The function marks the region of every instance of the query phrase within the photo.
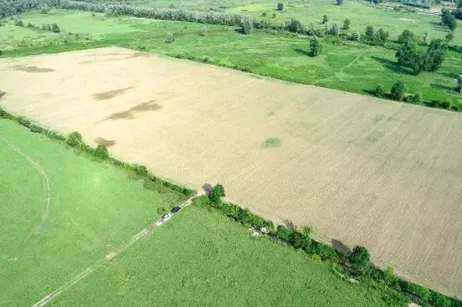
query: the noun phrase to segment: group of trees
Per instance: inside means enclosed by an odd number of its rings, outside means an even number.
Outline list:
[[[387,41],[389,37],[389,33],[383,29],[379,29],[376,33],[373,27],[373,26],[367,26],[363,38],[365,39],[362,39],[370,44],[377,45],[381,45],[383,46]]]
[[[442,11],[441,24],[446,26],[452,31],[454,31],[457,27],[457,23],[456,18],[452,13],[451,15],[451,11],[447,9],[443,9]]]
[[[56,33],[58,33],[61,31],[59,27],[56,23],[48,24],[44,24],[40,27],[34,25],[28,22],[27,27],[30,28],[40,29],[44,31],[48,31]],[[16,19],[15,22],[15,24],[16,26],[25,27],[25,26],[24,22],[20,19]]]
[[[217,184],[210,192],[207,197],[199,197],[194,201],[194,205],[201,206],[208,208],[214,208],[224,215],[248,227],[261,230],[264,226],[270,237],[274,240],[279,240],[296,249],[302,250],[314,259],[318,259],[324,261],[337,271],[354,277],[367,284],[380,285],[380,289],[384,295],[384,299],[391,305],[403,305],[401,299],[406,297],[404,293],[412,293],[425,301],[424,304],[431,304],[434,306],[451,306],[451,300],[443,295],[425,288],[397,278],[390,267],[385,270],[381,270],[370,263],[371,256],[369,252],[365,247],[359,246],[355,246],[352,251],[344,254],[339,252],[332,247],[312,239],[312,228],[305,226],[299,231],[291,227],[287,227],[280,225],[275,229],[274,224],[270,221],[264,219],[252,213],[247,209],[243,209],[236,205],[223,202],[221,198],[225,196],[225,192],[223,186]]]
[[[417,104],[423,104],[430,107],[440,108],[455,111],[459,111],[459,106],[452,103],[450,99],[440,100],[436,100],[424,101],[421,93],[409,94],[407,93],[407,89],[405,84],[402,80],[398,80],[400,81],[395,82],[388,93],[387,93],[382,85],[377,85],[375,91],[375,95],[380,98],[388,98],[399,101],[404,101],[408,103]],[[457,78],[458,84],[455,90],[462,90],[462,77]]]
[[[265,227],[269,233],[282,241],[288,243],[296,249],[301,249],[310,254],[316,254],[323,260],[329,260],[335,262],[339,261],[340,255],[336,250],[331,247],[312,240],[312,227],[304,226],[301,232],[279,225],[275,230],[273,223],[253,214],[247,209],[243,209],[236,205],[224,203],[222,199],[225,195],[225,190],[221,184],[216,184],[208,194],[209,204],[213,207],[220,210],[227,216],[245,225],[258,228]],[[370,265],[370,255],[367,249],[363,247],[356,246],[350,254],[345,258],[349,263],[351,267],[356,274],[364,274]]]
[[[50,6],[56,6],[59,2],[59,0],[13,0],[15,1],[7,0],[0,0],[0,19],[10,16],[16,15],[30,10],[39,8],[45,5]]]
[[[404,44],[399,48],[395,56],[396,56],[398,64],[401,66],[409,68],[416,74],[418,74],[423,71],[435,71],[439,69],[444,60],[447,48],[446,42],[441,39],[433,39],[425,52],[420,50],[418,46],[411,40],[404,40]]]

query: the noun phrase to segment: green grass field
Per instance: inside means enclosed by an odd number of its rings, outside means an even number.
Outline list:
[[[5,26],[7,37],[16,37],[15,31],[19,32],[17,40],[5,38],[0,43],[0,50],[4,50],[4,56],[15,56],[114,45],[153,52],[202,59],[207,58],[209,63],[244,68],[254,73],[302,83],[313,84],[346,91],[364,93],[373,90],[380,83],[388,90],[397,80],[405,81],[409,93],[422,93],[424,99],[431,100],[435,99],[440,100],[450,99],[452,103],[462,107],[462,97],[454,91],[456,84],[455,80],[462,69],[462,59],[460,53],[449,51],[445,61],[439,71],[416,76],[406,69],[396,66],[393,50],[345,41],[333,42],[324,41],[322,54],[314,58],[307,56],[309,42],[305,39],[287,35],[271,35],[265,32],[255,31],[250,35],[243,35],[236,32],[234,27],[216,26],[207,25],[207,36],[199,36],[202,25],[192,23],[151,20],[129,17],[107,18],[102,15],[83,12],[55,10],[45,15],[32,12],[21,15],[24,23],[42,24],[55,22],[63,29],[61,34],[45,33],[54,37],[43,42],[42,34],[35,30],[14,26],[11,21]],[[175,33],[175,42],[168,44],[164,41],[168,32]]]
[[[129,306],[313,306],[385,306],[378,292],[367,288],[361,284],[352,284],[339,278],[323,262],[312,260],[309,256],[263,238],[252,238],[246,228],[206,209],[192,206],[186,208],[177,216],[148,237],[143,238],[141,242],[107,264],[94,274],[57,299],[54,306],[112,306],[116,305]]]
[[[149,182],[149,184],[128,176],[127,172],[106,163],[90,159],[86,154],[78,154],[64,145],[39,134],[33,134],[27,129],[12,121],[0,119],[0,185],[2,189],[0,196],[0,221],[2,236],[0,244],[0,300],[4,306],[29,306],[75,276],[101,258],[118,247],[159,217],[158,209],[172,207],[184,201],[185,196]],[[44,200],[48,194],[44,178],[48,178],[49,182],[50,201],[48,210]],[[30,156],[32,163],[10,146],[15,146],[25,155]]]
[[[409,29],[417,35],[422,37],[427,31],[429,39],[438,38],[442,38],[451,31],[446,27],[439,26],[440,17],[425,14],[397,12],[377,7],[370,6],[368,1],[345,1],[342,6],[336,5],[336,1],[316,0],[306,0],[286,3],[284,10],[280,12],[275,10],[277,2],[259,1],[252,4],[234,7],[226,10],[228,12],[234,12],[251,15],[259,19],[266,19],[282,21],[292,18],[305,22],[307,24],[314,23],[316,27],[320,27],[324,14],[328,17],[330,26],[336,23],[342,27],[345,19],[350,19],[351,25],[347,33],[351,33],[357,31],[364,33],[366,27],[372,25],[377,31],[380,27],[389,32],[391,39],[397,39],[398,35],[405,29]],[[462,31],[455,31],[454,43],[458,44],[462,43]],[[265,17],[261,16],[264,12],[268,15]],[[275,12],[276,16],[272,17]],[[462,23],[459,23],[460,28]]]

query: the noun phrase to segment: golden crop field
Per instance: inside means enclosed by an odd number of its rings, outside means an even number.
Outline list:
[[[6,109],[21,114],[63,132],[80,131],[87,142],[107,144],[111,153],[123,160],[145,164],[156,174],[198,189],[205,183],[223,183],[229,199],[279,223],[314,226],[316,236],[325,241],[349,246],[364,245],[371,251],[373,262],[383,267],[391,266],[402,276],[450,295],[462,298],[462,114],[386,101],[360,95],[273,80],[218,67],[139,53],[120,48],[100,49],[4,60],[0,61],[1,89],[8,92],[2,103]]]

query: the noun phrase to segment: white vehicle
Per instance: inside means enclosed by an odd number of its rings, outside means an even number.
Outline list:
[[[168,213],[166,214],[161,217],[161,221],[164,222],[165,222],[170,219],[171,215],[172,214]]]

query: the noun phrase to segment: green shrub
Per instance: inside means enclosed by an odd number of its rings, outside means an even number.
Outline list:
[[[46,130],[45,133],[47,135],[51,138],[57,140],[61,141],[65,141],[68,140],[64,136],[57,132],[52,130]]]
[[[348,256],[348,260],[349,260],[353,268],[358,271],[364,271],[364,269],[366,269],[369,264],[370,259],[370,255],[368,251],[365,247],[357,246],[356,245],[353,249],[352,253]]]
[[[391,97],[395,100],[400,101],[404,98],[405,92],[405,85],[403,81],[399,80],[392,86],[391,91]]]
[[[28,128],[30,128],[31,124],[32,123],[28,120],[22,117],[18,117],[17,120],[20,124]]]
[[[79,148],[83,151],[91,154],[94,155],[94,153],[95,149],[90,146],[89,145],[82,142],[78,144]]]
[[[80,133],[75,131],[75,132],[70,133],[67,138],[66,142],[69,146],[74,147],[75,147],[81,143],[82,141],[82,137]]]
[[[282,2],[278,2],[277,6],[277,10],[280,11],[282,11],[284,8],[284,4]]]
[[[344,30],[348,30],[350,28],[351,22],[348,18],[344,20],[343,30],[344,28]]]
[[[336,250],[333,248],[322,243],[314,241],[312,241],[310,245],[309,245],[304,248],[305,252],[309,253],[310,254],[316,254],[320,256],[323,261],[328,260],[334,262],[338,261],[339,256]]]
[[[31,132],[37,133],[41,133],[45,130],[43,128],[34,124],[31,124],[30,129]]]
[[[134,164],[133,164],[132,168],[135,173],[141,176],[148,176],[149,174],[149,173],[146,167],[142,165]]]
[[[411,42],[414,40],[414,33],[407,29],[405,29],[398,37],[398,42],[402,44],[406,43]]]
[[[450,307],[451,305],[456,306],[457,306],[457,302],[455,300],[453,305],[451,301],[449,298],[442,295],[436,292],[431,291],[430,303],[434,305],[434,306],[443,307]]]
[[[431,294],[429,289],[426,288],[416,284],[409,283],[407,289],[418,296],[425,300],[427,300],[429,299]]]
[[[378,84],[375,90],[375,95],[380,98],[386,97],[385,96],[385,91],[383,86],[379,84],[379,86]]]
[[[166,43],[170,43],[174,42],[175,39],[174,34],[169,32],[168,34],[167,32],[166,41],[165,39]]]
[[[4,108],[0,108],[0,117],[5,118],[7,118],[8,113],[7,112],[2,109]]]
[[[312,38],[311,40],[310,38],[310,55],[314,57],[319,55],[320,54],[322,50],[322,46],[320,42],[316,38]]]
[[[226,196],[225,193],[223,186],[220,184],[218,184],[214,186],[212,190],[209,194],[208,196],[210,200],[214,203],[216,203],[220,202],[221,198]]]
[[[278,225],[276,232],[277,237],[280,239],[284,241],[289,242],[290,239],[293,233],[293,230],[287,228],[281,225]]]
[[[101,159],[107,159],[109,157],[109,153],[107,147],[103,144],[98,144],[95,150],[94,151],[94,156]]]

